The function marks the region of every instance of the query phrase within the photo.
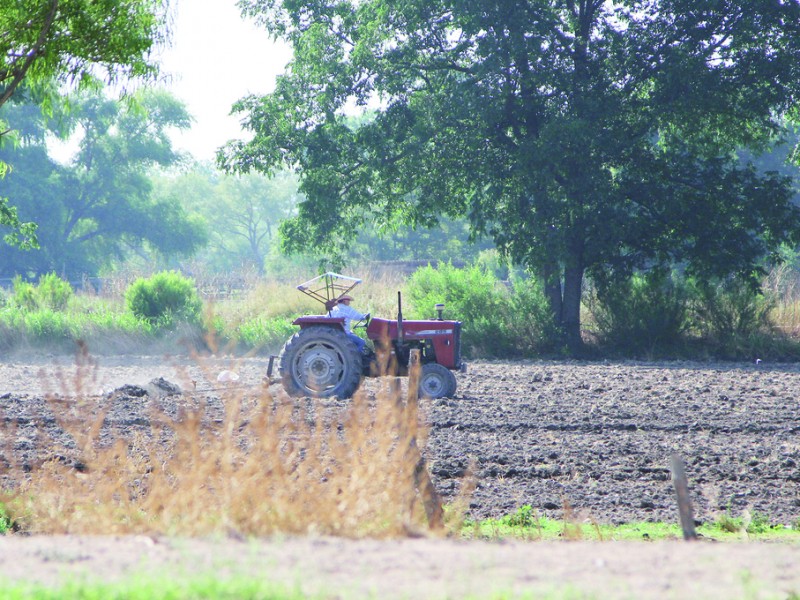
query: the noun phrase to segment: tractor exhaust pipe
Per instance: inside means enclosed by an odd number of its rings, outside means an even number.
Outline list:
[[[398,330],[397,334],[398,336],[398,340],[401,344],[403,341],[403,325],[402,306],[401,293],[402,292],[398,291],[398,317],[397,315]]]

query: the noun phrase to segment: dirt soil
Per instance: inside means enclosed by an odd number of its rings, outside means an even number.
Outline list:
[[[459,377],[457,396],[423,404],[431,430],[425,452],[434,483],[446,501],[454,497],[470,471],[478,482],[468,512],[476,518],[502,516],[528,504],[540,515],[608,523],[648,520],[676,522],[677,512],[668,463],[674,453],[684,459],[697,522],[712,521],[725,512],[735,517],[767,516],[773,523],[792,524],[800,520],[800,414],[797,396],[800,385],[800,365],[673,363],[597,363],[531,361],[523,362],[475,362]],[[800,548],[788,545],[696,543],[485,543],[419,539],[389,542],[307,538],[257,541],[156,539],[145,537],[52,537],[0,536],[0,579],[54,583],[70,576],[119,577],[163,567],[171,573],[205,571],[212,565],[225,565],[224,572],[256,573],[325,597],[424,598],[486,597],[503,591],[511,594],[571,589],[575,597],[676,598],[786,598],[800,593]],[[36,445],[42,429],[59,436],[56,420],[46,418],[45,394],[114,397],[114,408],[107,418],[121,429],[147,426],[144,400],[157,398],[160,403],[181,402],[175,384],[187,395],[206,398],[211,406],[224,386],[260,387],[267,359],[211,358],[199,362],[187,357],[103,357],[79,367],[68,357],[51,356],[0,361],[0,412],[6,423],[15,422],[14,459],[33,464],[43,450]]]

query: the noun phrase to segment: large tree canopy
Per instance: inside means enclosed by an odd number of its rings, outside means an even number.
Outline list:
[[[157,62],[151,58],[151,51],[165,39],[168,0],[0,0],[0,108],[24,87],[37,91],[41,101],[59,85],[102,80],[109,83],[126,79],[146,77],[157,73]],[[5,236],[5,242],[25,247],[36,244],[33,224],[20,222],[15,208],[9,204],[7,198],[0,198],[0,224],[12,229]],[[8,123],[0,118],[0,144],[16,123]],[[6,165],[0,164],[0,180],[6,170]]]
[[[0,0],[0,107],[12,96],[24,80],[30,85],[55,80],[62,82],[77,81],[89,77],[112,81],[122,77],[139,77],[153,74],[158,66],[150,58],[150,51],[164,38],[167,0]]]
[[[254,269],[261,274],[265,274],[265,260],[276,236],[279,223],[293,214],[298,201],[297,184],[293,174],[284,172],[271,179],[255,174],[240,176],[220,176],[220,171],[197,164],[193,170],[177,174],[170,173],[156,180],[156,197],[183,207],[189,213],[206,223],[209,233],[208,244],[202,253],[195,255],[194,260],[213,271],[234,271],[241,268]]]
[[[294,58],[271,95],[245,98],[237,104],[254,136],[251,141],[231,143],[220,154],[221,163],[232,169],[271,171],[282,163],[298,168],[306,200],[282,231],[296,247],[341,250],[367,219],[379,224],[399,218],[416,226],[434,223],[440,215],[468,215],[476,231],[490,233],[500,248],[542,276],[554,316],[575,348],[580,345],[580,293],[585,273],[604,276],[654,264],[681,262],[702,276],[736,274],[748,277],[781,242],[800,240],[800,215],[790,201],[790,183],[776,174],[761,174],[736,159],[737,148],[763,148],[778,132],[777,119],[800,102],[800,2],[796,0],[483,0],[239,0],[242,10],[294,46]],[[348,114],[361,105],[375,110],[375,116],[354,128]]]
[[[17,147],[0,149],[0,158],[13,166],[3,185],[17,205],[21,217],[38,223],[40,248],[31,252],[8,247],[0,257],[0,274],[11,276],[18,273],[41,274],[52,271],[71,277],[95,273],[129,253],[153,250],[162,255],[189,254],[207,241],[205,227],[195,219],[190,218],[177,202],[154,198],[148,172],[152,167],[173,165],[180,157],[171,146],[168,134],[169,128],[187,128],[191,119],[181,103],[164,91],[141,91],[134,96],[134,102],[109,99],[101,94],[80,94],[71,99],[72,108],[61,125],[82,131],[78,152],[70,165],[57,164],[48,156],[45,138],[48,123],[36,106],[8,105],[0,114],[20,124],[20,142]]]

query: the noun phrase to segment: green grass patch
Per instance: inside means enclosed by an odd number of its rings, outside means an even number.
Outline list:
[[[460,532],[461,538],[491,540],[511,539],[529,541],[582,540],[591,541],[648,541],[682,539],[682,533],[680,525],[660,522],[640,522],[616,525],[553,519],[540,516],[528,504],[511,514],[498,519],[466,520]],[[697,527],[697,533],[705,538],[731,542],[746,541],[769,541],[791,543],[800,543],[800,527],[772,523],[768,517],[755,512],[751,516],[734,518],[726,514],[714,521]]]
[[[304,593],[295,588],[245,577],[215,579],[211,577],[176,579],[172,577],[160,579],[129,580],[118,583],[70,582],[58,586],[50,587],[37,584],[4,584],[0,579],[0,595],[5,600],[60,600],[66,598],[77,600],[200,600],[206,599],[223,600],[310,600],[350,596],[342,590],[331,590],[317,594]],[[498,591],[483,595],[468,595],[465,600],[507,600],[511,598],[522,600],[575,600],[599,597],[572,588],[568,583],[551,591],[525,592]],[[367,598],[379,598],[370,594]]]
[[[141,321],[129,313],[106,309],[102,310],[81,312],[70,311],[62,312],[45,308],[26,312],[9,306],[0,310],[0,349],[10,350],[14,348],[39,347],[72,350],[76,340],[82,340],[94,348],[93,342],[104,345],[111,337],[120,340],[128,340],[132,343],[149,341],[158,335],[158,330],[148,323]]]
[[[221,323],[215,327],[219,336],[223,340],[232,342],[244,350],[266,351],[276,351],[280,349],[289,337],[298,331],[298,327],[291,323],[297,317],[271,317],[258,316],[239,323],[231,327],[227,324]]]
[[[4,535],[13,529],[14,525],[13,521],[6,509],[4,505],[0,502],[0,535]]]
[[[316,597],[303,594],[298,590],[259,580],[248,578],[220,578],[206,577],[178,579],[171,577],[159,579],[132,579],[117,583],[71,581],[55,587],[50,587],[38,584],[16,583],[12,584],[0,582],[0,595],[6,600],[59,600],[65,598],[76,600],[181,600],[187,599],[196,600],[208,599],[227,600],[297,600]]]

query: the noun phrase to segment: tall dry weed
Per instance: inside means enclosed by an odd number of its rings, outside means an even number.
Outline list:
[[[251,280],[245,292],[241,296],[214,303],[214,312],[233,324],[260,316],[267,318],[298,314],[315,314],[325,310],[320,303],[297,290],[295,286],[303,282],[288,283],[284,281],[259,279]],[[359,310],[365,312],[370,311],[374,316],[393,317],[397,311],[397,291],[403,291],[405,284],[405,277],[400,274],[381,273],[368,276],[352,292]]]
[[[283,282],[262,280],[254,283],[240,296],[217,302],[215,306],[215,312],[231,323],[236,323],[261,316],[267,318],[296,314],[319,312],[321,306],[316,301],[298,291],[293,290],[292,286]]]
[[[800,336],[800,280],[796,267],[789,265],[780,265],[773,268],[763,282],[763,289],[768,296],[775,299],[774,305],[770,313],[770,319],[776,328],[786,335],[796,339]]]
[[[218,398],[172,397],[150,402],[145,426],[111,429],[116,404],[132,401],[112,394],[105,398],[53,396],[47,401],[63,437],[38,441],[51,447],[50,456],[26,473],[9,461],[6,475],[16,479],[16,485],[0,498],[19,529],[32,533],[128,534],[132,533],[196,535],[224,532],[238,535],[301,534],[311,533],[358,537],[391,537],[428,529],[420,493],[420,452],[426,433],[415,398],[405,397],[390,377],[373,397],[362,391],[350,401],[294,399],[262,389],[222,388]],[[5,431],[7,440],[14,437],[13,431]],[[141,417],[126,419],[139,424]]]
[[[361,311],[370,311],[372,315],[387,318],[392,318],[396,316],[398,310],[397,301],[397,291],[404,292],[407,281],[407,276],[401,273],[383,272],[368,272],[362,284],[354,290],[353,295],[357,298],[354,302]],[[405,311],[408,312],[408,306],[404,306]]]

